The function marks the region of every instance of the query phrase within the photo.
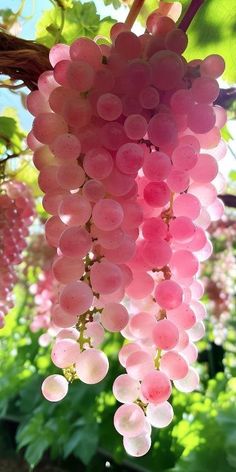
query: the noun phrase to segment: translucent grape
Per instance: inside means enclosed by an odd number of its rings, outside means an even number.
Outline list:
[[[42,386],[42,393],[45,398],[49,401],[56,402],[61,400],[67,395],[68,389],[68,383],[66,379],[61,375],[55,374],[49,376],[43,381]]]
[[[87,384],[94,384],[98,383],[104,379],[108,371],[109,365],[107,357],[103,352],[97,349],[91,348],[80,353],[77,359],[75,367],[76,368],[76,372],[78,376],[81,381]]]

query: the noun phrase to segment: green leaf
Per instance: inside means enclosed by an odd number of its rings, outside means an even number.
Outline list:
[[[110,5],[112,5],[115,9],[119,9],[117,8],[121,7],[121,1],[119,0],[104,0],[104,2],[105,6]]]
[[[193,20],[188,31],[189,41],[186,53],[184,53],[185,57],[189,60],[198,58],[202,59],[208,55],[216,53],[222,55],[226,64],[226,69],[223,78],[230,83],[234,83],[236,80],[235,53],[234,53],[236,45],[236,34],[235,36],[236,24],[235,16],[233,13],[235,10],[235,0],[228,0],[222,3],[217,0],[206,0],[203,4]]]
[[[16,131],[17,124],[15,119],[4,116],[1,116],[0,119],[0,140],[4,143],[7,141],[5,140],[10,140]]]
[[[232,181],[236,181],[236,171],[232,170],[231,172],[230,170],[229,177]]]
[[[81,36],[85,36],[93,38],[98,34],[108,36],[109,29],[115,21],[111,17],[107,17],[100,21],[100,17],[97,13],[95,5],[93,2],[88,2],[83,4],[79,1],[74,2],[73,8],[65,10],[65,22],[60,41],[70,44],[77,38]],[[59,30],[61,22],[61,10],[59,7],[55,7],[50,10],[45,11],[38,23],[36,29],[36,39],[50,48],[54,43]]]
[[[74,432],[64,447],[64,458],[68,457],[72,452],[77,457],[86,465],[88,464],[95,453],[97,448],[98,442],[98,427],[97,423],[88,423],[83,427],[81,427]]]
[[[35,467],[38,464],[49,445],[47,439],[42,437],[40,437],[38,441],[33,441],[35,442],[30,443],[26,450],[25,457],[26,461],[30,464],[31,467]]]
[[[227,125],[226,125],[221,129],[221,133],[223,138],[227,143],[230,140],[234,139],[233,138],[231,134],[228,129]]]

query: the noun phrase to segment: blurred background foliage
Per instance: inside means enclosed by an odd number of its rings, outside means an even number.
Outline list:
[[[42,242],[42,224],[47,216],[41,207],[41,194],[37,184],[37,173],[31,162],[32,158],[24,140],[26,133],[22,128],[15,109],[4,109],[0,118],[0,147],[1,159],[16,153],[21,159],[9,159],[6,170],[9,177],[24,181],[32,188],[37,203],[37,216],[29,239],[24,262],[19,268],[19,282],[15,289],[15,308],[8,314],[5,328],[0,331],[0,470],[8,472],[35,470],[40,472],[93,471],[101,472],[107,470],[123,472],[135,471],[146,472],[236,472],[236,329],[235,284],[236,280],[235,257],[236,250],[235,229],[235,209],[227,209],[223,222],[210,226],[215,253],[211,260],[203,265],[202,276],[207,290],[203,300],[208,311],[207,336],[199,344],[200,353],[197,367],[201,376],[201,386],[199,391],[186,395],[174,390],[172,397],[175,414],[173,423],[167,428],[153,433],[153,447],[145,457],[138,459],[129,458],[123,450],[121,437],[113,429],[113,416],[116,406],[111,390],[113,379],[122,371],[117,361],[117,353],[122,341],[118,335],[107,334],[104,349],[109,357],[110,369],[107,378],[98,385],[90,386],[76,382],[72,384],[67,397],[58,404],[48,403],[41,395],[41,383],[45,376],[56,371],[50,361],[50,346],[45,346],[42,329],[32,329],[32,324],[40,308],[32,288],[48,269],[44,262],[52,257]],[[69,43],[79,36],[84,35],[91,37],[98,35],[109,37],[109,29],[118,17],[122,4],[129,5],[130,1],[104,0],[103,14],[98,13],[94,2],[48,0],[48,8],[37,22],[35,39],[49,47],[59,41]],[[218,0],[207,0],[190,28],[187,59],[203,57],[210,53],[222,53],[227,65],[224,79],[230,84],[236,82],[235,50],[236,36],[235,0],[228,0],[220,5]],[[21,1],[17,13],[10,8],[0,9],[1,28],[17,34],[21,26],[25,1]],[[157,0],[148,0],[138,20],[143,25],[148,13],[159,6]],[[236,196],[236,172],[231,170],[227,192]],[[231,119],[235,118],[235,103],[232,99],[228,104]],[[226,128],[224,135],[232,149],[232,136]],[[114,19],[106,11],[106,6],[112,4],[114,8]],[[25,91],[19,91],[23,107]],[[182,0],[184,10],[189,1]],[[65,24],[61,32],[61,21]]]

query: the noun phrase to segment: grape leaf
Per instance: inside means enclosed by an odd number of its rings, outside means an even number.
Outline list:
[[[85,36],[93,38],[98,34],[107,36],[110,28],[115,21],[111,17],[107,17],[101,20],[98,14],[94,3],[90,2],[83,4],[79,1],[73,3],[73,7],[65,11],[65,21],[63,31],[59,41],[69,44],[73,42],[77,38],[81,36]],[[61,10],[58,6],[44,12],[37,25],[36,30],[36,37],[37,41],[49,47],[50,47],[54,44],[60,27],[61,19]]]
[[[111,5],[116,9],[118,9],[121,5],[121,1],[119,0],[102,0],[104,1],[104,5],[106,6]]]
[[[236,38],[235,34],[236,26],[236,17],[233,13],[235,10],[235,0],[227,0],[227,2],[221,3],[217,0],[209,0],[204,2],[189,28],[189,42],[185,57],[189,60],[197,58],[203,58],[210,54],[216,53],[221,55],[224,57],[226,64],[226,69],[223,78],[232,84],[236,79],[235,54]]]

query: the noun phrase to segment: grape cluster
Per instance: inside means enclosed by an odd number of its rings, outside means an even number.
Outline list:
[[[38,89],[30,94],[27,101],[29,111],[36,116],[27,142],[34,151],[34,162],[39,171],[39,185],[44,193],[43,206],[51,216],[45,226],[47,242],[58,250],[52,269],[59,286],[58,301],[53,307],[52,322],[61,329],[52,349],[52,362],[64,371],[64,376],[54,375],[47,378],[42,385],[43,396],[52,401],[58,401],[66,395],[69,381],[78,378],[89,384],[100,382],[108,372],[108,359],[100,348],[105,331],[120,332],[128,341],[119,352],[119,359],[126,372],[115,379],[113,393],[121,405],[115,413],[114,426],[124,438],[124,448],[133,456],[143,456],[150,448],[151,425],[160,428],[168,425],[174,415],[169,400],[173,383],[180,391],[189,392],[198,387],[198,374],[191,365],[198,358],[195,344],[204,334],[205,307],[199,300],[203,294],[203,287],[199,279],[199,263],[211,256],[212,246],[206,232],[211,220],[215,221],[223,212],[223,205],[217,197],[217,190],[222,184],[217,161],[224,157],[227,149],[219,134],[226,121],[226,115],[221,107],[214,104],[219,92],[218,77],[224,72],[224,61],[219,55],[212,55],[203,60],[187,62],[182,55],[187,45],[187,34],[177,28],[173,19],[155,12],[147,19],[147,32],[138,37],[120,22],[111,28],[111,45],[99,45],[87,38],[77,39],[70,47],[60,43],[52,48],[49,56],[53,71],[44,72],[39,78]]]
[[[24,183],[15,181],[10,181],[2,184],[0,198],[0,327],[4,327],[4,320],[5,316],[14,305],[12,291],[17,279],[17,275],[15,271],[15,266],[19,265],[22,261],[22,251],[27,247],[26,238],[29,233],[29,226],[32,224],[34,212],[34,205],[32,196],[29,189]]]

